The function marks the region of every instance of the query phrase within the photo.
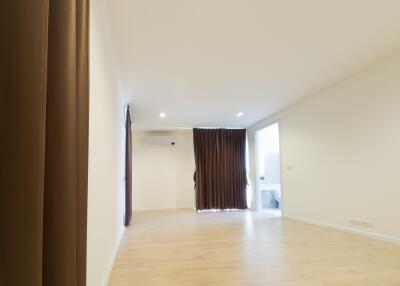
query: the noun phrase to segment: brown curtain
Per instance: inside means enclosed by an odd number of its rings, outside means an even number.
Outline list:
[[[0,47],[0,115],[1,138],[0,143],[1,166],[0,177],[0,285],[27,286],[82,286],[86,284],[86,228],[87,206],[89,81],[88,66],[89,0],[5,0],[0,3],[0,20],[2,43]]]
[[[195,174],[196,206],[196,210],[219,209],[247,209],[246,192],[247,181],[246,176],[246,129],[202,129],[194,128],[193,133],[196,170]]]
[[[125,226],[129,226],[132,216],[132,140],[131,123],[132,125],[131,119],[129,106],[128,105],[126,115],[126,140],[125,163],[125,222]]]

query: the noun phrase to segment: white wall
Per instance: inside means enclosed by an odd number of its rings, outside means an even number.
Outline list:
[[[194,160],[193,141],[192,130],[182,130],[158,133],[134,130],[133,135],[133,210],[167,209],[194,208],[194,189],[193,174],[195,166]],[[146,145],[143,141],[144,136],[152,134],[161,134],[175,136],[177,140],[175,146],[167,145]]]
[[[254,130],[276,121],[280,121],[283,171],[283,193],[284,215],[307,220],[399,239],[400,235],[400,167],[400,54],[396,54],[369,67],[355,75],[251,127],[250,144],[252,167],[254,167]],[[351,224],[349,220],[359,220],[373,223],[375,228],[363,228]],[[254,184],[254,169],[251,177]]]
[[[92,2],[91,11],[90,56],[90,109],[89,152],[89,182],[88,213],[87,286],[101,286],[106,285],[113,262],[123,231],[124,197],[123,193],[124,183],[124,163],[123,159],[124,145],[124,116],[123,103],[117,83],[117,72],[111,63],[112,55],[112,48],[109,44],[108,32],[106,24],[98,20],[100,16],[107,13],[106,1],[98,0]]]

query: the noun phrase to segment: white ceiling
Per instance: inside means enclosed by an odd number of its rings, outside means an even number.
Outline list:
[[[113,0],[113,19],[111,25],[117,64],[124,91],[133,107],[135,125],[140,128],[153,129],[205,126],[246,127],[267,116],[280,110],[305,96],[310,95],[400,48],[400,0],[208,0]],[[246,113],[241,119],[235,116],[239,111]],[[168,115],[163,119],[159,118],[160,111]]]

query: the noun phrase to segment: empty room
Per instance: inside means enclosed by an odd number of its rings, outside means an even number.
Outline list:
[[[2,35],[0,100],[1,114],[0,286],[400,286],[400,167],[400,0],[125,0],[3,0],[0,6]]]

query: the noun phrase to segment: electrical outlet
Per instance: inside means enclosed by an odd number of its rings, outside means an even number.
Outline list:
[[[350,222],[352,225],[368,228],[374,228],[374,224],[370,222],[367,222],[359,220],[350,220]]]

